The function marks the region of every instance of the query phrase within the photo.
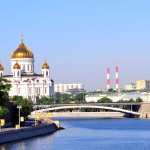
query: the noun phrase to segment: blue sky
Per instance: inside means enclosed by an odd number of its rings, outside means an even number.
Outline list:
[[[11,52],[16,48],[19,42],[21,33],[23,33],[25,38],[25,43],[32,48],[36,59],[35,64],[36,70],[40,72],[40,66],[43,61],[47,59],[51,67],[52,76],[57,83],[61,83],[80,82],[84,84],[87,89],[105,88],[105,80],[104,73],[106,67],[110,67],[113,72],[116,64],[119,64],[121,72],[120,76],[122,85],[137,79],[150,79],[150,10],[149,8],[150,4],[149,0],[89,0],[54,0],[56,1],[48,0],[6,0],[1,2],[0,7],[0,62],[4,64],[7,72],[8,73],[10,61],[9,60]]]

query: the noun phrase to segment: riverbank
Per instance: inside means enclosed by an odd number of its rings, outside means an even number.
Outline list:
[[[59,118],[61,119],[56,119],[60,121],[62,126],[66,128],[66,130],[62,130],[61,132],[57,132],[56,134],[52,134],[45,136],[41,136],[36,138],[32,138],[28,140],[24,140],[17,142],[9,143],[1,145],[0,146],[0,150],[49,150],[47,149],[54,150],[149,150],[150,146],[150,120],[133,118],[116,119],[112,119],[86,118],[76,118],[70,119],[72,118]]]
[[[50,123],[52,124],[42,124],[38,126],[34,127],[24,127],[19,129],[3,130],[0,132],[0,144],[4,144],[5,143],[17,141],[30,138],[38,136],[46,135],[47,134],[51,134],[56,131],[60,129],[60,127],[59,127],[54,123]]]
[[[124,114],[119,112],[52,112],[51,115],[52,118],[58,117],[73,118],[123,118],[124,116]]]

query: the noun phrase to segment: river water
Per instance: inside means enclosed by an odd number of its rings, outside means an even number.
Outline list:
[[[61,124],[67,129],[59,131],[51,135],[44,136],[30,139],[18,142],[8,144],[0,146],[0,150],[150,150],[150,120],[130,119],[61,119]]]

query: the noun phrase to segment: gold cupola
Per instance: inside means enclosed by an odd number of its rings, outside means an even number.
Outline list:
[[[4,71],[4,68],[2,64],[0,64],[0,71]]]
[[[34,56],[31,50],[28,48],[27,47],[24,43],[22,39],[21,42],[15,51],[12,53],[11,58],[12,59],[28,58],[34,58]]]
[[[20,65],[17,63],[15,63],[13,67],[13,69],[21,69]]]
[[[49,65],[48,65],[47,61],[45,61],[42,66],[42,69],[49,69]]]

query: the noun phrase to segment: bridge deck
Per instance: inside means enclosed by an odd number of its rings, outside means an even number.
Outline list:
[[[102,109],[114,111],[119,112],[135,115],[140,115],[140,113],[133,111],[132,110],[132,106],[135,105],[141,105],[141,103],[94,103],[94,104],[92,103],[88,104],[90,103],[86,104],[88,103],[84,104],[62,104],[50,105],[42,106],[44,105],[40,106],[38,104],[35,109],[38,108],[45,108],[43,109],[37,110],[32,113],[44,112],[53,111],[59,110],[72,109],[90,108],[93,109],[93,108],[96,109]],[[124,108],[119,108],[118,106],[122,107],[123,106],[131,106],[131,110],[123,109]]]

